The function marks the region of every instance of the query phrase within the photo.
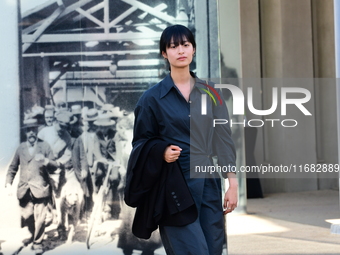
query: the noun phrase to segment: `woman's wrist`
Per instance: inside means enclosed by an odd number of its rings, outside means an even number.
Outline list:
[[[238,188],[238,181],[235,173],[229,172],[231,173],[227,173],[228,180],[229,184],[229,188]]]

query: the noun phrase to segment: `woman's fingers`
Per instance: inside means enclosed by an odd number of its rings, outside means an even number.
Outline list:
[[[176,161],[179,157],[182,149],[178,146],[175,145],[171,145],[167,147],[164,153],[164,160],[169,163]]]

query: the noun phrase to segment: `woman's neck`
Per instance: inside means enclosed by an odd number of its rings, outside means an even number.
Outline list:
[[[176,68],[178,69],[171,69],[171,73],[170,74],[172,79],[174,83],[177,87],[187,86],[191,84],[193,79],[188,68],[184,68],[182,69]]]
[[[186,101],[188,102],[190,97],[190,94],[195,82],[195,80],[191,75],[189,71],[189,69],[179,69],[173,70],[172,68],[171,75],[172,78],[174,83],[179,90]]]

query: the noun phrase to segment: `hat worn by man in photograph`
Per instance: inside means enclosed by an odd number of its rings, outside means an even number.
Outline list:
[[[98,117],[98,111],[94,108],[90,109],[86,112],[86,113],[83,119],[85,121],[96,121]]]
[[[111,126],[115,124],[116,122],[113,120],[111,118],[109,114],[101,114],[103,115],[99,115],[97,120],[93,123],[97,126]]]
[[[59,123],[60,124],[64,126],[69,126],[67,125],[71,124],[72,119],[73,115],[71,112],[65,111],[59,111],[61,112],[57,112],[55,116],[56,119]]]
[[[52,105],[46,105],[45,107],[45,111],[55,111],[55,107]]]
[[[79,105],[73,105],[72,104],[71,109],[72,114],[76,115],[77,114],[82,114],[81,106]]]
[[[23,121],[23,127],[21,128],[29,128],[38,127],[39,125],[37,119],[29,118],[31,119],[27,119]]]
[[[115,107],[114,105],[110,104],[104,104],[101,109],[101,110],[103,114],[107,114],[111,117],[109,118],[116,118],[123,117],[123,114],[119,107]]]

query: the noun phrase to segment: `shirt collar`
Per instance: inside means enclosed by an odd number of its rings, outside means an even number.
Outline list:
[[[166,96],[172,88],[175,88],[175,85],[171,77],[170,72],[161,82],[161,89],[160,98],[162,98]],[[206,82],[196,77],[195,73],[194,73],[190,71],[190,73],[195,79],[195,83],[194,87],[203,88],[208,88],[203,84],[207,84]],[[203,90],[199,89],[199,90],[201,93],[205,93]]]
[[[161,85],[160,98],[161,98],[165,97],[169,92],[171,89],[175,87],[175,85],[171,77],[170,73],[161,81]]]

